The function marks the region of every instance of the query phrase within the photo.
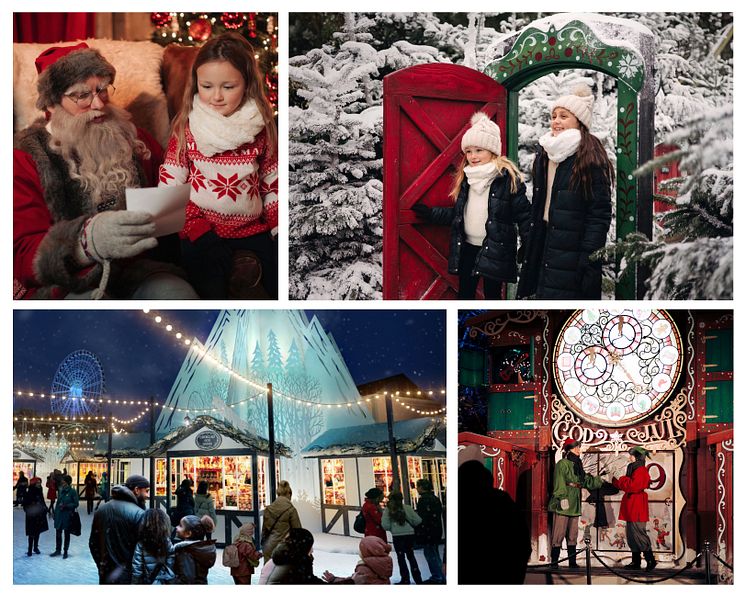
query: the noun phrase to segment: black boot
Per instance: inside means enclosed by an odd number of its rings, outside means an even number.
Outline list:
[[[28,545],[27,556],[32,556],[33,540],[33,536],[29,535],[28,538]]]
[[[632,552],[632,559],[630,563],[624,566],[625,569],[632,570],[641,570],[641,552]]]
[[[550,569],[558,569],[559,566],[558,563],[561,551],[561,547],[551,547],[551,562]]]
[[[652,550],[644,552],[644,557],[646,561],[646,571],[651,571],[657,566],[657,562],[654,557]]]
[[[568,546],[567,549],[569,558],[568,563],[568,568],[573,569],[578,569],[581,567],[577,563],[576,558],[576,554],[577,546]]]

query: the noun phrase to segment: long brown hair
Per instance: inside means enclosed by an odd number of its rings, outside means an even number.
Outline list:
[[[267,146],[270,154],[275,154],[277,149],[277,134],[272,107],[266,96],[262,78],[254,55],[255,51],[249,42],[239,34],[230,32],[213,38],[200,48],[191,70],[190,84],[185,86],[182,108],[173,121],[172,133],[178,137],[177,152],[180,155],[185,145],[185,128],[193,108],[193,96],[198,93],[197,84],[197,69],[207,62],[220,61],[227,61],[240,72],[246,85],[245,93],[242,105],[249,99],[254,99],[263,118],[265,127]]]
[[[502,174],[503,172],[507,172],[511,180],[511,192],[516,194],[518,187],[518,182],[522,181],[523,177],[518,168],[512,161],[505,157],[493,154],[491,161],[496,165],[498,174]],[[460,192],[461,186],[465,176],[464,168],[468,165],[468,160],[465,154],[458,168],[453,180],[453,185],[449,193],[449,197],[456,200]]]
[[[579,121],[579,128],[581,135],[581,140],[577,150],[570,181],[571,187],[583,192],[587,201],[591,198],[592,190],[592,176],[591,172],[593,168],[599,168],[606,182],[611,185],[614,183],[614,171],[613,166],[600,140],[589,132],[588,128]]]

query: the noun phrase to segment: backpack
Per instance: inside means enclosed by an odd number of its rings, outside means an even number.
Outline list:
[[[354,531],[361,534],[365,534],[366,521],[362,511],[360,511],[357,515],[354,520],[353,527]]]
[[[222,558],[222,562],[223,566],[232,568],[240,566],[240,559],[238,550],[235,544],[229,544],[224,547]]]

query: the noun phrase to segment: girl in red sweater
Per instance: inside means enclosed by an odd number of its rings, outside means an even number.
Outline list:
[[[182,239],[182,261],[192,284],[202,298],[226,298],[234,251],[254,251],[261,263],[263,287],[270,298],[277,298],[277,249],[274,241],[277,231],[277,135],[272,108],[266,97],[252,46],[241,35],[230,33],[211,39],[200,49],[191,70],[191,83],[187,85],[181,110],[174,121],[172,135],[164,162],[160,169],[160,187],[187,183],[191,185],[190,199],[186,209],[186,223],[180,235]]]

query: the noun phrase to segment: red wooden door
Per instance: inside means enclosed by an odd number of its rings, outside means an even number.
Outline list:
[[[400,70],[384,78],[384,124],[383,291],[385,299],[438,299],[455,298],[458,286],[457,276],[447,274],[449,227],[432,225],[421,221],[411,209],[417,201],[433,207],[452,205],[453,201],[448,197],[454,172],[462,157],[460,142],[473,114],[481,109],[501,127],[503,151],[507,148],[506,129],[506,90],[490,77],[470,68],[449,64],[426,64]]]

